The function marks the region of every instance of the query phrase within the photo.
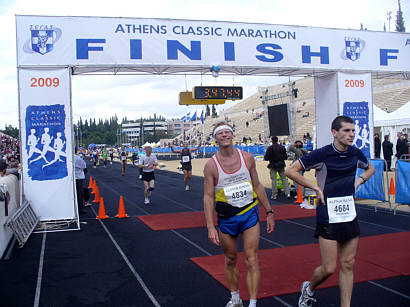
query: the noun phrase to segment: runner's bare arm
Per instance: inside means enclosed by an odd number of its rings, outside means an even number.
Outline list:
[[[272,210],[268,199],[266,193],[264,186],[260,183],[256,169],[256,163],[252,155],[245,153],[245,160],[248,167],[252,182],[253,187],[257,195],[260,202],[264,208],[265,212],[268,212]],[[274,220],[274,214],[267,214],[267,233],[273,232],[275,223]]]
[[[220,245],[219,236],[214,224],[214,184],[215,178],[214,174],[216,171],[215,166],[210,159],[206,164],[204,168],[204,210],[208,232],[208,238],[214,245]]]
[[[190,149],[190,153],[191,152],[199,150],[199,148],[200,148],[202,143],[200,142],[202,141],[200,141],[197,147],[192,149]]]
[[[368,163],[368,168],[356,179],[355,184],[355,189],[358,190],[356,189],[360,186],[359,185],[363,184],[368,180],[369,180],[372,175],[373,175],[375,170],[373,165],[369,162]]]
[[[174,153],[181,153],[181,150],[174,150],[174,146],[172,145],[170,145],[171,151]]]
[[[301,174],[299,172],[303,170],[303,168],[300,162],[296,161],[286,168],[285,173],[286,176],[295,181],[299,184],[309,188],[315,191],[319,200],[320,201],[324,204],[325,204],[323,191],[316,185]]]

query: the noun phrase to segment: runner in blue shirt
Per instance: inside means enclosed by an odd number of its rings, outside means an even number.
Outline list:
[[[346,116],[338,116],[332,121],[331,129],[334,139],[333,143],[316,150],[302,157],[286,169],[285,175],[298,183],[315,191],[319,202],[316,209],[317,221],[315,235],[318,239],[323,263],[315,269],[311,280],[303,282],[299,302],[299,307],[311,306],[314,301],[313,295],[316,288],[335,272],[338,254],[340,258],[339,284],[340,290],[340,306],[345,307],[350,305],[353,287],[353,270],[358,244],[360,231],[356,215],[354,196],[358,186],[366,182],[374,174],[374,167],[359,149],[352,146],[355,128],[353,120]],[[316,169],[317,185],[301,175],[299,171]],[[356,180],[355,178],[357,167],[366,169]]]

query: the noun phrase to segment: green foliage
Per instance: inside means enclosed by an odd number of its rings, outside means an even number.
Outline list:
[[[1,132],[14,138],[17,139],[19,138],[19,129],[17,127],[13,127],[10,125],[6,125],[4,130],[0,130]]]
[[[87,148],[89,144],[105,144],[111,146],[118,145],[117,142],[118,141],[117,134],[121,128],[121,125],[127,123],[134,123],[139,122],[141,129],[143,121],[154,121],[158,122],[165,121],[165,117],[161,116],[157,117],[155,113],[153,117],[143,118],[136,120],[129,120],[125,117],[121,119],[121,124],[119,122],[117,115],[113,116],[109,119],[99,119],[91,118],[83,122],[81,118],[74,126],[74,138],[76,142],[81,143],[80,145]],[[157,130],[154,129],[153,133],[145,132],[144,138],[144,142],[157,142],[161,139],[168,137],[166,132]]]
[[[396,31],[399,32],[405,32],[406,30],[404,24],[403,14],[401,8],[400,0],[398,0],[398,10],[396,16]]]

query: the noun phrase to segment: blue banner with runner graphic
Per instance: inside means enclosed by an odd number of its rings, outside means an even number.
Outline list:
[[[408,162],[399,160],[397,161],[396,174],[396,199],[395,197],[396,203],[405,204],[410,204],[410,162]]]
[[[373,175],[368,181],[363,184],[359,186],[356,192],[356,198],[373,199],[375,200],[386,201],[386,194],[384,190],[384,171],[385,161],[381,159],[369,159],[375,169],[375,171]],[[358,167],[356,174],[356,178],[362,174],[364,170],[359,168]]]
[[[54,180],[66,177],[68,174],[67,169],[66,148],[65,123],[66,117],[64,109],[64,105],[57,104],[53,105],[47,105],[37,106],[29,105],[26,109],[25,123],[27,139],[26,147],[28,164],[28,174],[32,180],[44,181],[47,180]]]
[[[344,102],[343,107],[343,115],[348,116],[352,118],[354,122],[355,131],[353,143],[352,145],[357,147],[363,152],[366,157],[370,158],[370,136],[369,103],[365,101],[359,102]]]

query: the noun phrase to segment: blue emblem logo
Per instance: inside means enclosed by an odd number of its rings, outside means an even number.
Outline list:
[[[355,61],[359,60],[362,52],[363,51],[365,46],[365,42],[359,38],[345,37],[345,48],[342,54],[342,58],[345,60],[350,60],[354,62]]]
[[[345,38],[345,49],[346,57],[351,60],[354,61],[358,60],[360,57],[360,40],[346,40]]]
[[[23,47],[24,53],[36,53],[44,55],[50,52],[54,49],[55,43],[60,39],[62,30],[51,25],[50,26],[42,25],[31,25],[30,30],[31,36],[29,40],[27,40]]]
[[[33,51],[39,53],[43,55],[53,50],[53,38],[54,30],[31,30],[31,46]]]

